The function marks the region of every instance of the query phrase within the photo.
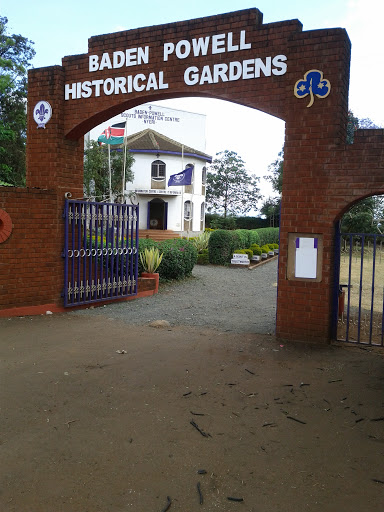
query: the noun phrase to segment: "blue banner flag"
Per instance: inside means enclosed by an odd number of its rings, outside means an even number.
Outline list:
[[[189,166],[183,171],[179,173],[170,176],[168,183],[168,187],[173,186],[177,186],[190,185],[192,182],[192,178],[194,166]]]

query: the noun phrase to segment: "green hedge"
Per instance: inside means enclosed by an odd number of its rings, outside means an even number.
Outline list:
[[[235,248],[241,246],[240,238],[236,231],[231,231],[219,229],[211,233],[208,246],[209,252],[209,262],[213,264],[222,265],[229,265],[231,259],[234,252]]]
[[[163,252],[163,258],[158,270],[159,275],[161,280],[165,280],[182,279],[191,275],[193,268],[197,261],[197,251],[193,244],[187,240],[183,239],[178,239],[166,240],[159,242],[149,239],[139,239],[139,253],[145,249],[143,248],[157,247],[162,254]],[[144,271],[139,258],[139,265],[138,270],[139,274]]]
[[[259,245],[261,241],[259,233],[260,230],[259,229],[255,230],[250,230],[249,235],[250,241],[250,245],[256,244]]]
[[[239,246],[242,247],[248,247],[251,245],[250,236],[250,230],[242,229],[239,229],[235,230],[235,232],[238,236],[240,241]]]
[[[197,264],[205,265],[209,263],[209,253],[208,249],[203,249],[199,254],[198,252],[197,260]]]
[[[278,244],[279,240],[279,228],[261,228],[256,230],[246,230],[238,229],[233,231],[225,230],[217,230],[212,232],[210,237],[208,246],[209,250],[209,261],[211,264],[224,265],[228,265],[236,248],[250,248],[256,255],[260,251],[260,247],[269,244]],[[252,250],[256,245],[259,249]]]
[[[277,245],[279,242],[279,228],[277,227],[275,228],[272,227],[268,228],[261,228],[257,230],[257,231],[261,241],[257,242],[260,246],[268,244],[276,243]]]

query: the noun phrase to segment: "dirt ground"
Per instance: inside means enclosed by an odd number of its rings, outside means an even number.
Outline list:
[[[161,512],[165,510],[186,512],[205,511],[299,512],[304,511],[380,511],[384,503],[384,351],[336,346],[321,347],[302,344],[280,344],[273,336],[226,332],[181,326],[164,328],[136,327],[102,316],[92,317],[65,314],[0,320],[1,387],[0,511],[5,512]]]

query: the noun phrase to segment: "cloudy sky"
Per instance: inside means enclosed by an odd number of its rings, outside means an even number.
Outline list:
[[[305,30],[342,27],[346,29],[352,43],[351,74],[349,106],[358,118],[371,118],[378,126],[384,126],[384,103],[381,89],[384,82],[384,60],[382,38],[382,0],[323,0],[319,2],[306,2],[295,0],[209,0],[195,0],[191,3],[171,0],[148,0],[141,2],[125,1],[111,4],[100,0],[67,1],[58,3],[47,0],[20,0],[1,4],[0,13],[8,18],[8,31],[27,37],[35,43],[36,56],[33,62],[34,68],[61,64],[61,58],[67,55],[87,53],[88,38],[95,35],[196,18],[255,7],[263,13],[265,23],[295,19],[300,19]],[[207,153],[214,155],[226,149],[235,151],[243,158],[249,171],[261,177],[267,173],[268,165],[275,160],[284,142],[284,122],[254,110],[215,100],[191,98],[166,101],[167,106],[207,115]],[[270,187],[262,180],[262,190],[266,196],[271,193]]]

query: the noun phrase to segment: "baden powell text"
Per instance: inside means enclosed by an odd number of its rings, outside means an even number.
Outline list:
[[[262,76],[281,75],[285,74],[287,69],[287,57],[283,55],[276,55],[262,58],[254,57],[240,61],[221,62],[200,67],[192,66],[187,67],[184,72],[184,83],[189,86],[258,78]],[[88,80],[65,85],[65,100],[88,98],[92,96],[119,94],[129,94],[133,92],[168,89],[170,85],[165,81],[164,70],[147,74],[141,73],[109,78]],[[237,36],[232,32],[197,38],[190,40],[181,40],[176,43],[166,42],[163,46],[163,62],[167,61],[174,57],[180,60],[195,57],[235,52],[241,50],[251,50],[251,43],[246,43],[246,33],[243,29]],[[148,64],[150,57],[150,46],[115,51],[111,54],[103,53],[101,57],[97,55],[89,55],[89,73],[93,73],[107,69],[130,68],[142,64]]]

